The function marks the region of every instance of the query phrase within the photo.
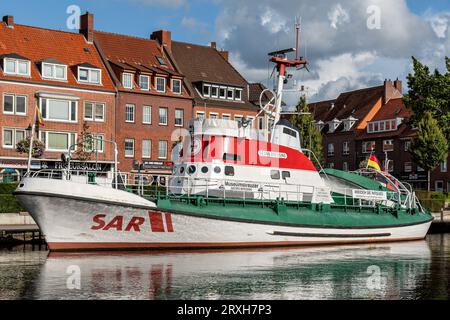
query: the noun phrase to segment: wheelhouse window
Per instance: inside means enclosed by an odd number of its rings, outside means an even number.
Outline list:
[[[124,143],[125,157],[134,157],[134,139],[125,139]]]
[[[143,121],[142,119],[143,124],[151,124],[152,122],[152,107],[150,106],[143,106]]]
[[[244,116],[239,115],[235,115],[234,118],[236,122],[241,123],[242,123],[243,117]]]
[[[96,84],[100,84],[101,82],[101,71],[100,69],[96,69],[83,67],[79,67],[78,70],[78,81],[81,82]]]
[[[42,65],[42,77],[45,79],[60,80],[64,81],[67,80],[67,66],[65,65],[47,63],[43,62]]]
[[[228,114],[222,114],[222,119],[225,120],[230,120],[231,118],[232,117]]]
[[[175,112],[175,126],[183,126],[184,118],[184,110],[182,109],[176,109]]]
[[[271,179],[275,180],[279,180],[280,178],[280,171],[278,170],[271,170]]]
[[[142,143],[142,158],[151,158],[151,140],[143,140]]]
[[[3,113],[5,114],[26,115],[27,111],[27,96],[23,95],[5,94],[4,93],[3,100]]]
[[[158,158],[161,159],[167,159],[167,148],[168,144],[167,141],[163,140],[160,140],[158,146]]]
[[[25,130],[21,129],[8,128],[4,128],[2,136],[3,138],[2,144],[3,148],[13,149],[19,142],[25,139]]]
[[[165,107],[160,107],[159,110],[159,125],[168,125],[168,109]]]
[[[18,59],[8,58],[4,58],[4,62],[3,69],[5,74],[12,75],[26,76],[30,76],[30,61]]]
[[[45,145],[46,151],[62,152],[66,152],[69,150],[70,146],[75,145],[77,133],[63,132],[59,132],[47,131],[45,132],[41,132],[41,140]]]
[[[172,79],[172,92],[176,94],[180,94],[182,93],[181,80],[177,79]]]
[[[126,122],[133,123],[135,120],[135,105],[131,104],[127,104],[126,107]]]
[[[122,83],[124,88],[129,89],[133,89],[133,75],[129,73],[123,73],[122,78]]]
[[[139,85],[142,90],[144,90],[148,91],[150,88],[150,77],[146,75],[140,75],[139,78]]]
[[[77,122],[77,101],[66,100],[62,100],[47,98],[41,98],[40,101],[41,113],[43,118],[50,121],[61,122]]]
[[[162,77],[156,77],[156,91],[164,93],[166,90],[166,79]]]
[[[235,170],[233,166],[225,166],[224,172],[226,176],[234,176],[235,174]]]
[[[284,180],[291,177],[291,175],[289,171],[282,171],[282,179]]]
[[[103,103],[85,102],[84,109],[84,120],[90,121],[103,122],[105,118],[105,106]]]
[[[209,114],[209,118],[212,119],[218,119],[219,117],[218,113],[216,113],[210,112]]]

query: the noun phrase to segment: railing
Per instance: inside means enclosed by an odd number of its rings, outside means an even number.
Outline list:
[[[107,188],[114,188],[117,183],[119,189],[135,193],[145,198],[154,199],[163,195],[172,199],[180,199],[197,197],[201,196],[206,199],[238,199],[245,202],[249,200],[260,201],[267,201],[282,200],[288,204],[310,204],[314,195],[321,186],[291,184],[286,181],[282,183],[271,183],[243,180],[197,178],[186,176],[168,176],[163,180],[155,181],[153,175],[134,173],[118,173],[119,178],[115,181],[113,172],[103,172],[67,170],[40,170],[29,173],[29,177],[36,177],[54,179],[70,180],[76,183],[93,184]],[[411,208],[403,204],[408,201],[402,199],[397,192],[386,191],[386,200],[370,200],[353,198],[353,188],[335,188],[334,192],[332,206],[344,208],[350,207],[365,208],[374,208],[380,205],[393,208],[397,203],[406,208]],[[423,210],[418,201],[417,207]]]

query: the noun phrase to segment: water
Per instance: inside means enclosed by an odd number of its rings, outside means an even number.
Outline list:
[[[0,299],[448,299],[450,292],[450,235],[429,235],[425,241],[368,245],[298,248],[292,249],[197,252],[85,254],[50,254],[46,251],[33,250],[29,247],[18,247],[11,249],[0,249]]]

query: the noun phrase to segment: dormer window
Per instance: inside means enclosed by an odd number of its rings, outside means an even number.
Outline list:
[[[219,96],[219,87],[217,86],[212,86],[211,89],[211,97],[214,98],[218,98]]]
[[[12,75],[26,76],[30,76],[30,61],[18,59],[10,58],[4,58],[4,62],[3,69],[5,74]]]
[[[232,88],[228,88],[227,91],[227,99],[232,100],[234,99],[234,89]]]
[[[42,76],[44,79],[61,80],[67,80],[67,66],[65,65],[56,64],[44,62],[42,64]]]
[[[344,130],[346,131],[350,131],[353,126],[356,122],[357,119],[351,116],[345,120],[344,121]]]
[[[172,92],[176,94],[181,94],[182,90],[181,85],[181,80],[177,79],[172,79]]]
[[[101,71],[100,69],[96,69],[84,67],[79,67],[78,70],[78,80],[79,82],[96,84],[100,84],[101,75]]]
[[[133,75],[129,73],[123,73],[122,76],[122,83],[124,88],[129,89],[133,89]]]
[[[164,93],[166,90],[166,79],[162,77],[156,77],[156,90],[159,92]]]
[[[242,91],[244,90],[240,89],[236,89],[235,92],[235,100],[240,101],[242,100]]]
[[[341,122],[339,120],[335,119],[331,121],[330,120],[329,127],[329,131],[332,133],[336,130]]]
[[[165,60],[163,60],[165,59],[159,56],[156,56],[156,58],[160,64],[161,66],[165,66],[167,65]]]
[[[203,84],[203,96],[206,97],[210,97],[211,93],[211,85],[207,84]]]
[[[150,88],[150,77],[146,75],[140,75],[139,78],[139,85],[142,90],[147,90],[147,92]]]
[[[383,120],[379,121],[369,122],[367,126],[367,132],[370,133],[382,132],[393,131],[397,130],[397,127],[399,122],[397,120],[393,119],[388,119],[390,120]]]
[[[226,99],[226,87],[220,87],[219,91],[219,95],[220,99]]]
[[[314,124],[316,127],[318,131],[322,131],[322,130],[324,126],[324,122],[320,120]]]

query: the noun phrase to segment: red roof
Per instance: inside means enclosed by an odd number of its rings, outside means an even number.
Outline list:
[[[387,104],[383,105],[381,109],[379,111],[374,117],[371,121],[385,120],[399,118],[408,118],[412,115],[412,111],[406,107],[403,101],[403,99],[399,98],[397,99],[393,99],[389,100]]]
[[[13,28],[7,27],[6,24],[1,22],[0,25],[0,56],[14,54],[21,56],[31,61],[31,77],[16,76],[6,75],[0,71],[0,78],[36,83],[52,85],[115,91],[114,86],[104,65],[98,52],[93,44],[89,44],[81,34],[41,28],[15,24]],[[46,80],[41,77],[39,62],[45,60],[57,61],[68,66],[67,73],[67,82],[63,81]],[[102,70],[102,85],[78,83],[74,71],[77,65],[88,64],[96,67]]]

